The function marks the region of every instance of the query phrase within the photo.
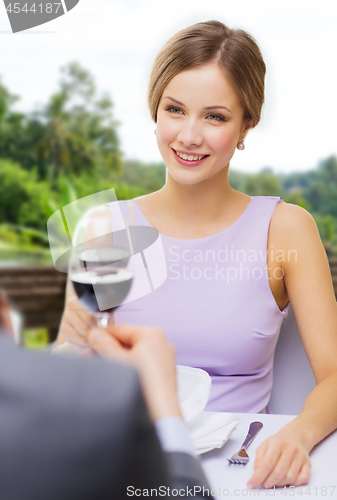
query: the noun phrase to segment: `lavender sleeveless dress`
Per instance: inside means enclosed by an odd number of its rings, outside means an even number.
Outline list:
[[[212,379],[211,395],[206,410],[211,411],[246,412],[264,412],[269,402],[272,386],[274,353],[281,325],[288,313],[289,303],[282,312],[278,307],[271,292],[268,279],[266,257],[268,229],[275,207],[282,199],[278,197],[252,197],[245,211],[231,226],[214,235],[198,239],[177,239],[160,234],[166,267],[166,277],[159,286],[155,287],[141,297],[122,304],[115,314],[116,323],[157,326],[163,329],[169,341],[176,347],[176,363],[199,368],[207,371]],[[134,200],[117,202],[125,222],[130,225],[151,226]],[[149,262],[156,259],[154,251],[146,257]]]

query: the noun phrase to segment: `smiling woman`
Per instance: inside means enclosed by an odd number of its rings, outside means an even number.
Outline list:
[[[245,118],[245,112],[236,93],[231,86],[216,62],[212,62],[193,69],[186,70],[173,77],[165,88],[157,108],[157,130],[156,134],[158,147],[170,174],[176,181],[185,184],[199,182],[219,173],[224,167],[228,167],[231,159],[238,144],[242,143],[253,123],[252,119]],[[182,170],[181,165],[188,168]]]
[[[291,303],[305,349],[318,385],[308,396],[302,411],[297,417],[259,447],[250,485],[267,487],[305,484],[309,478],[310,468],[309,453],[315,445],[337,427],[337,309],[328,261],[315,222],[308,212],[277,197],[263,196],[251,197],[232,188],[228,176],[229,164],[235,152],[244,148],[244,140],[250,129],[258,124],[264,99],[265,65],[257,44],[249,34],[241,30],[231,30],[216,20],[189,26],[170,39],[156,58],[149,84],[149,105],[152,117],[157,126],[156,135],[158,146],[167,168],[167,178],[163,189],[133,200],[119,202],[118,206],[129,225],[152,226],[159,231],[166,260],[166,270],[160,268],[158,255],[148,254],[147,267],[153,266],[159,277],[167,272],[167,281],[130,303],[122,304],[115,314],[115,323],[159,326],[176,349],[177,363],[206,370],[213,381],[206,411],[267,412],[272,387],[274,353],[281,326]],[[75,301],[70,285],[61,331],[71,341],[85,338],[90,319]],[[116,205],[112,204],[104,209],[112,218]],[[140,276],[145,267],[135,270],[135,277]],[[204,255],[214,255],[214,259],[204,259]]]

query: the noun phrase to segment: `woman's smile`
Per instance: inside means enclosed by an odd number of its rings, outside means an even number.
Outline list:
[[[182,165],[189,167],[194,167],[198,166],[203,163],[203,159],[204,160],[210,155],[205,155],[194,153],[182,151],[179,151],[172,148],[176,161]]]

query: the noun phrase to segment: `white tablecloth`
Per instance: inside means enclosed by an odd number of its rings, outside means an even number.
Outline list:
[[[310,455],[311,463],[311,474],[309,483],[302,487],[302,496],[300,487],[277,488],[272,490],[261,489],[251,493],[247,488],[247,482],[253,474],[253,469],[256,450],[265,439],[275,433],[296,416],[237,413],[241,417],[241,421],[223,448],[211,451],[201,456],[201,464],[209,481],[215,497],[220,499],[229,498],[278,498],[286,500],[292,496],[296,499],[322,500],[337,499],[337,431],[333,433],[314,448]],[[251,459],[246,466],[230,465],[227,460],[239,449],[247,433],[250,423],[255,420],[263,422],[264,426],[248,449],[248,453]]]

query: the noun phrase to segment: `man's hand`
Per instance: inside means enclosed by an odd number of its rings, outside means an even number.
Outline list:
[[[3,331],[7,333],[12,337],[14,338],[14,334],[10,316],[10,306],[4,295],[0,291],[0,327]]]
[[[177,416],[182,418],[177,397],[177,392],[175,358],[175,352],[173,346],[168,343],[162,330],[151,327],[139,327],[130,325],[109,325],[106,330],[94,329],[90,331],[87,337],[91,348],[102,357],[124,363],[133,365],[139,372],[143,390],[153,422],[167,416]]]

